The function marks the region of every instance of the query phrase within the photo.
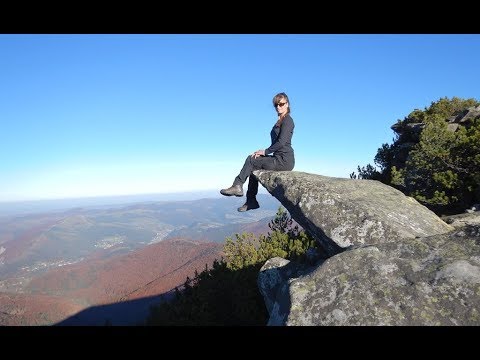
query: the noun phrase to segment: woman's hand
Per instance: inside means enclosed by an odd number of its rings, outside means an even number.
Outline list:
[[[265,150],[261,149],[260,149],[256,151],[251,155],[255,159],[260,156],[265,156]]]

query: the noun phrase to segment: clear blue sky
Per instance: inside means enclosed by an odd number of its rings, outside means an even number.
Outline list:
[[[346,177],[360,165],[372,164],[378,149],[383,143],[393,143],[394,132],[389,127],[417,108],[423,109],[443,97],[480,98],[480,34],[425,35],[377,34],[370,35],[284,34],[216,34],[192,35],[152,34],[52,35],[0,34],[0,201],[6,201],[220,189],[231,185],[249,153],[270,146],[269,131],[277,118],[271,100],[276,93],[284,91],[289,95],[295,128],[292,144],[296,155],[296,170],[330,176]]]

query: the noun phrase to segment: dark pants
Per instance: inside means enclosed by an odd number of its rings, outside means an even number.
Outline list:
[[[258,181],[255,176],[250,176],[254,170],[258,170],[262,169],[266,170],[285,171],[291,171],[294,166],[294,158],[286,160],[272,156],[260,156],[255,159],[250,154],[246,159],[244,164],[239,174],[235,179],[233,185],[243,185],[248,177],[249,179],[248,189],[246,195],[247,201],[255,198],[258,192]]]

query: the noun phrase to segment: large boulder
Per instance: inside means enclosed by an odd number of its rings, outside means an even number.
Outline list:
[[[316,238],[325,251],[325,256],[313,264],[291,262],[280,258],[267,260],[259,273],[258,285],[270,315],[267,325],[480,325],[480,212],[444,217],[444,221],[413,199],[390,187],[376,181],[335,178],[299,172],[261,171],[253,172],[265,188],[280,201],[290,214],[308,233]]]
[[[404,239],[411,239],[445,233],[453,230],[453,227],[444,222],[434,213],[414,199],[393,188],[378,181],[329,177],[297,171],[282,171],[256,170],[253,174],[259,181],[289,212],[293,219],[318,241],[326,253],[330,256],[334,255],[353,245],[379,244]]]
[[[268,325],[404,325],[408,326],[423,325],[480,325],[480,224],[461,227],[450,233],[420,238],[409,238],[382,244],[357,246],[329,258],[306,270],[299,264],[295,270],[293,262],[281,261],[277,258],[268,260],[261,269],[258,280],[259,288],[265,299],[270,316]]]

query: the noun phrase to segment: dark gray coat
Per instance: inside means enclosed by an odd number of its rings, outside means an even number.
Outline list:
[[[275,124],[272,129],[270,134],[271,136],[271,145],[265,151],[265,155],[273,154],[274,157],[283,165],[287,168],[293,168],[295,162],[294,157],[294,151],[291,144],[294,128],[295,127],[294,122],[290,114],[287,114],[282,121],[280,126]]]

